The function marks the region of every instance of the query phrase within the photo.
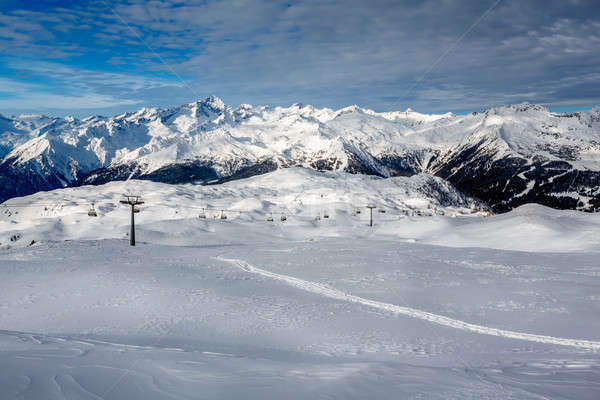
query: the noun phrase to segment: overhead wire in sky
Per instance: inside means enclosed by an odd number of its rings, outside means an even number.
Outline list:
[[[144,38],[118,13],[114,9],[107,0],[103,0],[104,3],[114,16],[118,18],[122,24],[126,26],[132,34],[136,37],[138,41],[146,47],[183,85],[192,93],[195,99],[199,98],[199,97],[195,90],[184,80],[181,77],[157,52],[152,46],[150,46]]]
[[[391,111],[403,99],[410,95],[417,86],[426,79],[429,74],[452,52],[456,49],[461,42],[470,34],[472,30],[484,20],[499,4],[503,0],[497,0],[487,9],[446,49],[427,69],[397,100],[392,103],[390,107]]]
[[[201,98],[196,91],[170,66],[158,53],[124,18],[118,13],[114,9],[107,0],[102,0],[106,6],[116,18],[118,18],[121,23],[126,26],[131,33],[136,37],[138,41],[146,47],[166,68],[170,72],[192,93],[194,100]],[[132,178],[136,171],[140,169],[140,166],[138,165],[137,169],[132,172],[126,180],[127,182]]]

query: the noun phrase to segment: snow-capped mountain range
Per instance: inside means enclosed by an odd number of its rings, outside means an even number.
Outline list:
[[[526,103],[499,107],[467,115],[425,115],[411,110],[380,113],[354,106],[336,110],[315,108],[309,105],[295,104],[289,107],[278,107],[241,105],[233,109],[214,96],[209,98],[170,109],[147,108],[111,117],[92,116],[84,119],[62,118],[28,115],[0,118],[0,201],[44,190],[134,178],[170,183],[207,182],[222,182],[264,173],[283,167],[302,166],[318,170],[332,170],[389,177],[429,173],[445,179],[466,193],[482,200],[498,211],[505,211],[524,203],[535,202],[558,208],[593,210],[600,207],[600,108],[573,113],[554,113],[541,106]]]

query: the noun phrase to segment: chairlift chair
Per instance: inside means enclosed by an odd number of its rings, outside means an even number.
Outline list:
[[[226,220],[227,218],[227,216],[225,215],[223,210],[221,210],[220,219],[222,220]]]
[[[273,222],[274,220],[272,214],[271,214],[267,217],[267,221],[269,222]]]
[[[206,215],[203,207],[201,212],[200,212],[198,217],[201,219],[206,219]]]
[[[280,219],[282,223],[283,222],[287,220],[287,217],[286,216],[282,214]]]
[[[134,206],[133,212],[135,213],[139,213],[140,211],[140,209],[139,208]]]
[[[91,207],[88,212],[88,216],[93,217],[97,217],[97,213],[94,207],[94,204],[92,203]]]

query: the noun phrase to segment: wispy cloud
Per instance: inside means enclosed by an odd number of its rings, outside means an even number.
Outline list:
[[[127,74],[83,69],[66,66],[62,64],[46,61],[24,63],[20,62],[10,62],[7,64],[25,78],[0,77],[0,109],[18,112],[22,111],[31,112],[57,111],[61,113],[72,113],[79,114],[93,110],[109,110],[118,111],[118,107],[146,104],[149,93],[165,90],[181,90],[182,83],[172,80],[133,74]]]
[[[121,101],[154,104],[187,102],[197,95],[216,94],[231,103],[287,104],[298,101],[324,106],[337,107],[355,103],[379,110],[410,107],[426,111],[462,110],[471,107],[527,100],[533,102],[580,105],[600,101],[600,79],[594,74],[600,62],[600,11],[595,0],[565,2],[561,0],[503,1],[411,93],[406,91],[457,38],[491,5],[493,1],[397,0],[342,0],[256,1],[98,0],[61,8],[13,9],[0,16],[0,48],[5,55],[6,67],[21,70],[73,88],[72,95],[93,94]],[[38,82],[33,86],[48,90],[51,85]]]

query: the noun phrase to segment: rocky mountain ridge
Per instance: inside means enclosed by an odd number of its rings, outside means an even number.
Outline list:
[[[0,118],[0,200],[60,187],[102,183],[133,178],[170,183],[217,183],[251,176],[290,166],[392,177],[429,173],[447,180],[465,193],[481,199],[498,211],[506,211],[524,203],[535,202],[555,207],[590,211],[600,208],[600,108],[573,113],[554,113],[542,106],[525,103],[492,108],[481,113],[428,115],[410,110],[380,113],[354,106],[336,110],[315,108],[309,105],[295,104],[289,107],[278,107],[241,105],[234,108],[211,96],[203,100],[170,109],[148,108],[111,117],[92,116],[84,119],[25,116]]]

